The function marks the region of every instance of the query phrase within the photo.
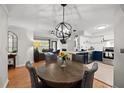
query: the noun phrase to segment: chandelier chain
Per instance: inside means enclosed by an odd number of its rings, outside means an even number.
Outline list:
[[[65,15],[64,10],[64,5],[63,8],[63,24],[64,22],[64,13]]]

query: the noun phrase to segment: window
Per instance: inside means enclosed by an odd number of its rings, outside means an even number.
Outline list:
[[[42,50],[46,49],[49,50],[50,48],[50,40],[48,39],[43,39],[39,40],[35,40],[35,41],[39,41],[41,44],[40,48],[39,46],[38,49],[41,53],[42,51]]]

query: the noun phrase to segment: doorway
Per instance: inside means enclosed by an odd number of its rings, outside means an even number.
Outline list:
[[[53,51],[57,51],[57,41],[52,41],[52,45]]]

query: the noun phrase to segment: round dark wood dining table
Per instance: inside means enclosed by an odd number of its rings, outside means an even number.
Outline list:
[[[47,63],[43,64],[42,65],[37,67],[36,69],[38,76],[46,82],[48,86],[55,87],[55,88],[64,87],[62,88],[67,87],[71,87],[77,84],[79,80],[80,81],[81,81],[83,77],[85,69],[85,68],[84,64],[77,62],[72,62],[68,64],[65,68],[60,67],[60,66],[56,61],[54,62],[45,62]]]

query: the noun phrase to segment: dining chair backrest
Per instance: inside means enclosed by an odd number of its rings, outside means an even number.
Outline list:
[[[98,63],[94,63],[91,69],[86,70],[84,73],[84,78],[83,76],[81,87],[84,88],[92,88],[93,86],[94,73],[98,70]]]
[[[35,69],[30,62],[31,61],[27,61],[26,63],[26,67],[28,70],[30,74],[31,84],[32,87],[35,88],[38,86],[38,77]]]
[[[46,62],[50,62],[57,61],[57,55],[55,54],[45,54],[45,60]]]

